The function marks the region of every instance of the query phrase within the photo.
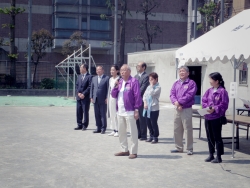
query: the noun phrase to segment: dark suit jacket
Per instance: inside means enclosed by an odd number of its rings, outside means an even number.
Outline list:
[[[105,103],[105,101],[108,97],[109,83],[109,77],[105,75],[104,74],[99,84],[98,83],[98,76],[93,77],[91,85],[90,96],[94,101],[95,104],[96,98],[98,98],[98,103]]]
[[[78,93],[82,93],[85,97],[83,100],[89,100],[90,96],[90,92],[92,77],[89,73],[87,73],[83,81],[82,79],[82,75],[79,75],[76,83],[76,98],[77,100],[81,100],[78,96]]]
[[[141,97],[143,98],[143,96],[149,84],[149,77],[147,73],[145,71],[140,78],[138,74],[134,76],[139,82],[140,86]]]

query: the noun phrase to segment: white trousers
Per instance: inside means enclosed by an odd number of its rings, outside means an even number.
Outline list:
[[[118,130],[118,124],[117,117],[116,112],[117,114],[116,109],[116,98],[112,98],[112,96],[110,96],[109,99],[109,106],[110,122],[110,129],[114,130]]]
[[[128,150],[127,133],[127,127],[131,128],[130,129],[131,136],[131,145],[130,154],[137,154],[138,150],[138,132],[137,128],[136,121],[133,115],[131,116],[121,116],[117,115],[119,131],[119,139],[121,146],[121,148],[123,152],[127,152]]]

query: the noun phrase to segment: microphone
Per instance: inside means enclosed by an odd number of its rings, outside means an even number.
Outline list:
[[[120,75],[116,82],[114,87],[117,87],[119,83],[119,82],[122,78],[121,79]]]

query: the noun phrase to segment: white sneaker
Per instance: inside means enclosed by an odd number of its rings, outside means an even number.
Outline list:
[[[189,150],[187,151],[187,155],[193,155],[193,151]]]
[[[115,134],[114,130],[113,133],[112,131],[109,135],[108,133],[108,136],[114,136]]]
[[[119,136],[118,132],[115,132],[114,137],[119,137]]]

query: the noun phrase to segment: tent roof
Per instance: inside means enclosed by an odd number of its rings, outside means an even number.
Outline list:
[[[234,58],[238,59],[242,54],[246,60],[250,57],[250,9],[247,9],[236,15],[225,22],[193,41],[184,46],[176,51],[176,58],[179,58],[180,64],[184,64],[189,61],[194,61],[197,59],[200,61],[213,61],[219,58],[221,60],[225,58],[230,59]]]

